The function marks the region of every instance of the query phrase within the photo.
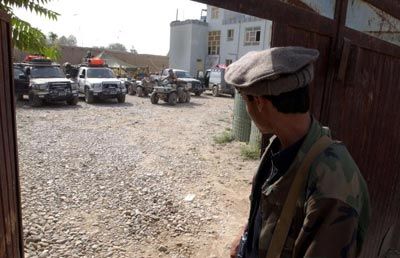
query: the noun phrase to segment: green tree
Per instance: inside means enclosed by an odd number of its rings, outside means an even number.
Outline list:
[[[12,32],[12,36],[14,44],[18,49],[29,52],[35,53],[39,53],[54,59],[59,58],[59,50],[54,46],[48,45],[46,41],[46,37],[40,29],[32,27],[30,23],[21,19],[14,14],[13,8],[24,8],[36,14],[47,18],[51,20],[57,20],[59,14],[42,6],[52,1],[50,0],[0,0],[0,10],[4,11],[11,16]]]
[[[119,43],[111,43],[113,44],[109,44],[109,47],[108,45],[107,49],[112,50],[118,51],[127,52],[127,50],[125,46],[123,44]]]
[[[130,53],[137,54],[138,54],[138,53],[134,46],[132,44],[131,50],[130,48]]]
[[[64,36],[62,36],[57,40],[57,44],[59,45],[70,46],[77,46],[77,40],[75,36],[74,35],[70,35],[69,37],[68,35],[68,38]]]
[[[58,40],[58,36],[57,34],[53,32],[49,32],[48,39],[49,37],[49,42],[51,45],[55,45],[57,40]]]

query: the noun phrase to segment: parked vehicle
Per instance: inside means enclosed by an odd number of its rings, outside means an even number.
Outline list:
[[[65,76],[59,65],[44,57],[30,55],[25,60],[25,62],[14,64],[14,76],[17,80],[18,84],[23,85],[22,88],[15,90],[22,90],[18,93],[17,97],[21,99],[24,95],[29,95],[29,102],[31,106],[37,107],[42,105],[46,102],[57,101],[65,101],[70,105],[76,105],[78,101],[78,85],[69,79],[65,78]],[[28,88],[26,88],[26,83],[28,83]],[[18,77],[16,77],[18,72]]]
[[[160,99],[167,103],[171,105],[176,105],[177,102],[182,103],[189,103],[191,98],[189,85],[170,84],[167,80],[163,80],[163,82],[159,85],[154,87],[154,89],[150,96],[151,103],[156,105],[159,101],[159,99]]]
[[[138,97],[146,97],[153,92],[154,88],[154,86],[157,86],[157,82],[151,78],[147,77],[146,77],[141,80],[142,81],[139,80],[132,84],[128,90],[128,93],[131,95],[135,95],[136,93]]]
[[[93,103],[97,99],[107,99],[116,98],[119,103],[125,103],[126,92],[127,92],[125,84],[115,76],[112,70],[106,66],[104,60],[96,58],[89,58],[87,63],[82,64],[79,68],[77,81],[79,86],[79,92],[84,95],[85,102],[89,103]]]
[[[15,95],[17,99],[18,100],[22,100],[24,95],[29,95],[29,79],[27,75],[25,73],[23,66],[15,64],[14,63],[13,69],[14,79]]]
[[[188,71],[176,69],[172,69],[175,75],[178,79],[178,84],[185,84],[189,86],[190,88],[190,92],[194,93],[196,96],[200,96],[205,90],[205,89],[200,81],[194,78]],[[172,68],[167,68],[162,71],[160,78],[161,81],[167,77],[168,77],[169,73],[168,71]]]
[[[214,68],[212,69],[206,70],[206,72],[204,76],[204,85],[206,89],[206,90],[211,91],[213,96],[217,97],[221,94],[228,94],[232,96],[233,98],[235,95],[235,90],[233,86],[229,84],[224,80],[225,70],[224,68]]]
[[[131,80],[133,79],[126,77],[119,77],[119,78],[117,77],[125,86],[127,93],[129,89],[134,82],[134,81]]]

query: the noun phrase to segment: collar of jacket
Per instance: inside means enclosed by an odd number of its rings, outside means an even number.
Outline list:
[[[312,121],[308,132],[294,160],[284,175],[273,184],[272,183],[272,187],[267,187],[266,183],[263,187],[263,192],[268,192],[282,183],[282,181],[285,181],[293,176],[294,172],[292,171],[296,171],[304,159],[306,155],[316,141],[321,137],[325,135],[332,137],[329,128],[323,126],[312,116]],[[263,163],[271,153],[271,149],[275,147],[279,142],[276,136],[272,136],[270,140],[270,144],[266,149],[264,153],[262,159]]]

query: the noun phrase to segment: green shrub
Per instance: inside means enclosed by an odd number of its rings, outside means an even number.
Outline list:
[[[261,149],[256,146],[252,145],[243,145],[240,150],[241,154],[241,156],[245,158],[246,159],[256,160],[260,158],[260,153]]]
[[[218,144],[225,144],[233,141],[234,139],[234,138],[231,132],[227,130],[220,134],[213,137],[214,142]]]

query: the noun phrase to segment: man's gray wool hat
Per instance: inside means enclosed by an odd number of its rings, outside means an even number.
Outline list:
[[[319,51],[315,49],[311,49],[300,47],[278,47],[260,51],[256,51],[250,52],[235,62],[228,66],[225,73],[225,81],[230,84],[236,87],[239,92],[249,95],[257,96],[270,95],[279,95],[282,93],[289,92],[307,85],[313,80],[314,74],[313,62],[316,61],[319,55]]]

